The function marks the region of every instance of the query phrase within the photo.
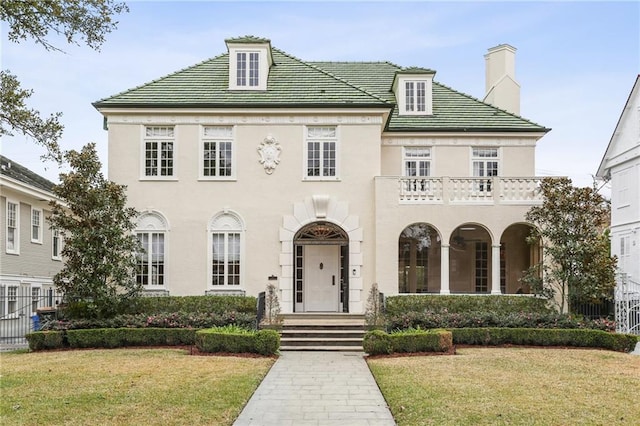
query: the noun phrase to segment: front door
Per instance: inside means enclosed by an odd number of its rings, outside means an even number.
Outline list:
[[[305,309],[306,312],[338,312],[339,308],[340,290],[340,245],[306,245],[304,248],[304,261],[305,281],[304,279]]]

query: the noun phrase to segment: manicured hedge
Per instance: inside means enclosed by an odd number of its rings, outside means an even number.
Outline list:
[[[190,345],[194,344],[196,329],[191,329],[135,328],[111,328],[107,329],[93,329],[71,330],[67,330],[67,341],[70,348],[112,348],[132,346],[161,346]]]
[[[51,349],[58,349],[64,347],[64,333],[59,331],[39,331],[26,334],[26,338],[28,342],[30,350],[35,351]]]
[[[385,326],[389,330],[401,330],[415,328],[425,329],[440,328],[464,328],[487,327],[522,328],[548,328],[565,329],[584,328],[608,331],[615,331],[615,322],[605,319],[588,320],[581,317],[576,317],[556,312],[506,312],[472,311],[462,312],[423,311],[419,312],[407,312],[402,314],[392,315],[387,314]]]
[[[374,330],[366,333],[363,342],[363,347],[365,352],[371,355],[398,353],[437,352],[448,352],[453,348],[452,334],[450,331],[442,330],[409,330],[390,334],[380,330]]]
[[[253,331],[222,327],[197,331],[195,344],[199,351],[213,353],[219,352],[240,353],[256,353],[264,355],[271,355],[276,353],[280,346],[280,336],[278,332],[274,330],[265,330]]]
[[[457,295],[453,296],[433,295],[404,295],[400,296],[390,296],[386,298],[386,314],[391,316],[404,314],[410,312],[453,312],[457,313],[472,312],[490,312],[513,313],[523,312],[534,313],[545,313],[552,312],[545,299],[527,296],[515,295]]]
[[[149,315],[153,314],[178,312],[201,313],[221,313],[234,311],[234,312],[251,314],[255,316],[257,313],[257,300],[255,297],[243,296],[169,296],[167,297],[140,297],[133,302],[130,309],[127,313],[133,314],[138,313],[143,313]]]
[[[623,352],[629,352],[633,350],[638,340],[637,336],[624,334],[611,333],[599,330],[583,329],[547,329],[525,328],[460,328],[451,330],[454,344],[484,345],[489,346],[509,344],[522,345],[587,347],[600,348]]]

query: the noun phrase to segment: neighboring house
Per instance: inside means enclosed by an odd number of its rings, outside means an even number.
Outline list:
[[[619,271],[631,282],[640,288],[640,75],[638,75],[617,124],[597,172],[597,177],[610,181],[611,185],[611,253],[617,256]]]
[[[139,258],[137,278],[147,291],[175,295],[219,294],[224,293],[257,295],[270,281],[278,285],[282,312],[363,312],[371,284],[376,283],[384,294],[435,293],[512,294],[528,291],[518,282],[523,270],[540,260],[540,249],[525,242],[530,230],[524,213],[540,201],[534,169],[536,143],[549,129],[518,116],[519,87],[515,80],[514,47],[498,45],[486,55],[488,101],[495,107],[435,81],[433,69],[404,68],[388,62],[305,62],[271,46],[270,40],[250,36],[226,40],[228,52],[159,79],[94,103],[105,119],[109,143],[109,179],[128,186],[129,203],[141,211],[137,232],[147,252]]]
[[[49,202],[56,198],[52,192],[53,183],[4,156],[0,156],[0,224],[2,236],[0,240],[0,337],[3,342],[9,337],[24,336],[24,329],[30,326],[30,316],[36,313],[36,309],[54,305],[56,299],[53,284],[53,276],[62,268],[61,253],[61,239],[57,233],[50,230],[47,220],[51,213]]]

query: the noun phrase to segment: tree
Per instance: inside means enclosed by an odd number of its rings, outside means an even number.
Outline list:
[[[141,287],[135,281],[136,254],[143,250],[132,231],[135,227],[133,220],[138,214],[135,209],[126,207],[126,187],[105,179],[101,172],[101,166],[94,143],[86,145],[80,152],[72,150],[65,153],[64,158],[69,164],[71,172],[60,174],[61,183],[53,189],[62,202],[51,201],[52,215],[50,222],[51,228],[60,232],[64,242],[62,252],[65,262],[63,268],[54,278],[54,284],[64,292],[67,303],[71,306],[80,305],[88,307],[82,315],[98,317],[107,317],[115,313],[121,304],[138,295]]]
[[[610,242],[607,228],[609,223],[610,207],[607,201],[593,188],[578,188],[573,186],[569,178],[544,178],[541,184],[541,189],[544,200],[542,205],[532,207],[526,215],[526,219],[534,225],[530,238],[531,242],[540,241],[545,258],[541,264],[532,266],[524,275],[523,281],[532,286],[533,291],[557,301],[561,312],[575,304],[596,302],[605,299],[610,299],[615,283],[616,258],[610,256]]]
[[[129,11],[125,4],[107,0],[1,0],[0,5],[0,20],[8,24],[8,40],[15,43],[31,39],[48,51],[62,51],[49,40],[50,33],[63,36],[67,43],[79,45],[80,41],[97,51],[103,43],[106,35],[116,28],[117,22],[113,20],[112,16]],[[31,90],[21,88],[18,78],[8,70],[0,71],[0,136],[12,136],[16,132],[32,138],[37,143],[45,147],[49,153],[45,156],[60,162],[63,156],[59,148],[58,141],[62,135],[63,125],[58,121],[62,113],[56,113],[45,119],[41,117],[37,110],[27,108],[25,102],[32,94]]]

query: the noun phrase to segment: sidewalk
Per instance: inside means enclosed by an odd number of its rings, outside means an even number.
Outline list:
[[[344,426],[394,426],[395,422],[378,387],[371,374],[361,352],[291,352],[285,351],[281,355],[247,404],[233,426],[339,425]]]

